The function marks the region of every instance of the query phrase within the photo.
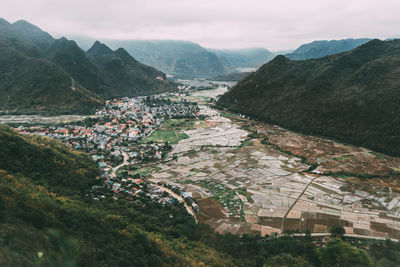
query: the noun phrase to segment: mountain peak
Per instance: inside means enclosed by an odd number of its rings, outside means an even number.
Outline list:
[[[2,18],[0,18],[0,25],[10,25],[10,23],[6,20]]]
[[[24,20],[19,20],[10,25],[12,29],[12,30],[16,32],[26,39],[31,41],[38,47],[43,50],[45,50],[49,48],[54,41],[54,38],[49,34],[38,27]]]
[[[26,29],[37,31],[43,32],[40,28],[32,24],[27,21],[23,20],[19,20],[17,21],[12,24],[13,26],[22,27]]]
[[[89,54],[109,54],[114,52],[107,46],[105,44],[98,41],[95,41],[95,42],[92,46],[88,51]]]
[[[135,59],[123,48],[119,48],[115,51],[120,57],[124,58],[128,58]]]

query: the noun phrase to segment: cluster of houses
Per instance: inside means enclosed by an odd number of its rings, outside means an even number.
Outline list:
[[[174,200],[161,192],[159,187],[155,186],[140,178],[131,176],[123,177],[117,176],[114,167],[124,165],[134,165],[144,161],[159,160],[172,148],[168,143],[163,144],[153,143],[141,143],[140,141],[148,136],[162,125],[165,119],[172,118],[187,118],[200,116],[198,104],[185,101],[179,102],[168,101],[169,93],[147,97],[127,98],[108,100],[103,108],[96,112],[97,118],[91,118],[81,122],[48,127],[40,126],[21,126],[16,129],[23,134],[31,134],[45,136],[62,140],[75,148],[88,152],[103,171],[101,178],[104,184],[94,186],[90,191],[94,200],[108,197],[132,199],[141,195],[145,195],[162,202],[173,202]]]
[[[146,199],[151,200],[158,202],[162,204],[170,203],[174,203],[176,200],[168,194],[163,193],[163,190],[158,186],[151,184],[147,180],[138,178],[130,178],[124,178],[120,180],[114,179],[108,179],[106,178],[102,184],[93,186],[88,192],[88,195],[92,197],[94,200],[98,200],[107,198],[133,200],[142,200]]]

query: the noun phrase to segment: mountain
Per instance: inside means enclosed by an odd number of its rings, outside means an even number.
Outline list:
[[[77,113],[89,113],[102,103],[100,98],[80,85],[76,83],[75,88],[71,88],[71,76],[67,74],[64,70],[55,64],[43,58],[37,57],[32,57],[15,48],[15,44],[5,39],[0,37],[0,110],[5,112],[32,113],[56,113],[58,114],[76,112]]]
[[[131,97],[162,92],[175,89],[175,85],[167,80],[165,74],[153,68],[140,63],[130,56],[125,50],[121,49],[114,51],[107,47],[103,50],[96,50],[97,43],[87,52],[83,51],[74,41],[63,38],[56,40],[50,35],[34,25],[22,20],[12,24],[1,18],[0,23],[0,41],[1,45],[0,60],[0,73],[4,78],[0,80],[0,112],[25,113],[41,113],[46,114],[53,113],[91,113],[102,103],[102,99],[126,96]],[[74,88],[70,88],[73,82],[75,84]]]
[[[250,75],[235,86],[218,101],[219,106],[238,112],[303,133],[319,135],[356,145],[367,147],[384,153],[400,156],[400,118],[399,114],[400,90],[400,40],[388,41],[373,40],[350,51],[321,58],[301,61],[293,61],[283,56],[278,56],[273,60],[263,66],[256,72]]]
[[[207,50],[214,53],[219,56],[224,58],[232,65],[236,68],[257,68],[271,60],[274,56],[274,54],[264,48],[250,48],[246,49],[224,50],[209,49]]]
[[[156,40],[152,41],[138,40],[128,40],[122,41],[110,40],[105,42],[112,47],[122,47],[126,50],[139,61],[161,70],[169,74],[188,77],[205,76],[213,76],[227,73],[231,71],[232,67],[226,59],[220,57],[204,48],[198,44],[186,41],[170,41]]]
[[[86,53],[80,48],[77,45],[74,41],[65,38],[61,38],[54,41],[47,51],[47,58],[52,62],[63,68],[67,73],[83,86],[89,90],[95,93],[101,95],[106,93],[103,91],[104,83],[103,78],[99,72],[98,67],[91,61]]]
[[[26,21],[22,20],[18,20],[12,24],[13,29],[17,32],[18,32],[25,38],[30,40],[38,47],[43,50],[47,49],[52,45],[55,40],[51,35],[46,32],[43,31],[38,27]]]
[[[275,56],[280,55],[284,55],[292,53],[294,50],[295,49],[291,49],[287,50],[283,50],[273,51],[272,52]]]
[[[215,76],[210,78],[209,80],[218,81],[237,82],[243,79],[248,76],[251,72],[235,72],[225,75]]]
[[[314,58],[318,58],[351,50],[371,40],[367,38],[363,38],[361,39],[349,39],[335,40],[325,41],[327,40],[319,41],[314,41],[314,42],[302,45],[291,53],[284,55],[288,58],[294,60],[301,60]]]
[[[103,89],[105,97],[121,97],[125,96],[132,97],[142,95],[147,95],[156,93],[160,93],[174,89],[174,84],[167,80],[166,75],[162,72],[154,68],[137,61],[124,49],[120,48],[114,51],[97,40],[87,52],[87,55],[99,70],[100,75],[104,80]]]
[[[0,37],[5,39],[17,49],[29,56],[36,57],[44,57],[45,53],[36,45],[34,41],[24,36],[24,32],[26,33],[26,29],[22,32],[18,31],[22,26],[17,27],[13,24],[10,23],[3,19],[0,22]]]

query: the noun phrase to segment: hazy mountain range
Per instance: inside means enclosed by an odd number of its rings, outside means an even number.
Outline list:
[[[180,77],[217,77],[221,80],[240,80],[248,74],[235,74],[240,69],[255,69],[274,58],[274,54],[263,48],[256,48],[229,50],[206,49],[198,44],[186,41],[172,41],[106,40],[107,45],[96,40],[86,52],[74,41],[64,38],[56,39],[46,32],[28,22],[21,20],[12,24],[0,18],[0,74],[2,78],[0,82],[0,112],[23,113],[89,113],[99,106],[105,98],[144,95],[172,90],[174,86],[159,69],[167,73]],[[308,58],[322,57],[330,54],[349,50],[369,40],[370,39],[345,39],[347,40],[319,41],[303,45],[286,56],[298,60]],[[84,47],[88,45],[88,38],[81,38],[77,41]]]
[[[264,48],[230,49],[219,49],[205,48],[198,44],[193,42],[177,40],[101,40],[112,48],[124,47],[133,57],[140,61],[161,70],[166,73],[180,77],[211,77],[221,75],[229,74],[243,68],[257,68],[273,58],[274,54]],[[87,49],[94,39],[82,37],[74,37],[83,49]]]
[[[303,60],[307,59],[323,57],[329,55],[335,54],[351,50],[371,40],[372,39],[366,38],[362,38],[360,39],[353,39],[331,40],[330,41],[324,40],[320,41],[316,41],[302,45],[291,53],[285,54],[286,57],[293,60]]]
[[[284,56],[278,56],[273,60],[263,66],[256,72],[241,81],[219,100],[220,106],[300,132],[325,136],[359,146],[368,147],[378,151],[393,155],[400,155],[400,118],[399,114],[400,90],[400,40],[388,41],[373,40],[350,51],[321,58],[298,61],[293,61]]]

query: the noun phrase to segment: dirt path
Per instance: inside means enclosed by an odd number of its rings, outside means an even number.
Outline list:
[[[317,179],[320,177],[318,176],[314,178],[306,185],[306,187],[304,189],[296,199],[285,214],[283,218],[282,217],[281,232],[283,232],[284,223],[286,218],[290,211],[291,211],[298,201],[306,191],[311,184]]]
[[[119,165],[113,168],[111,173],[110,174],[111,177],[115,178],[116,176],[116,171],[120,168],[128,164],[128,160],[129,158],[127,154],[124,154],[124,159],[123,163],[122,163]]]
[[[198,222],[198,221],[196,217],[195,213],[190,205],[187,204],[182,197],[177,194],[171,190],[163,186],[157,184],[156,182],[150,181],[150,183],[158,187],[163,191],[164,191],[168,193],[173,197],[179,201],[179,202],[184,203],[184,205],[188,213],[193,216],[197,224]]]

